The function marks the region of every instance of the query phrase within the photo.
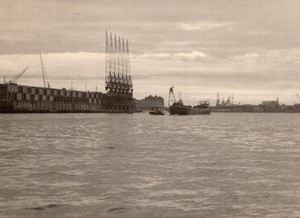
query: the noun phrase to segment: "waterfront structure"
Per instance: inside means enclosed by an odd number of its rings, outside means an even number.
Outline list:
[[[106,112],[108,108],[106,107],[107,97],[105,94],[98,92],[88,92],[76,91],[64,89],[58,89],[38,87],[18,85],[19,84],[0,84],[0,112]]]
[[[105,106],[108,110],[116,111],[133,112],[135,111],[135,102],[133,98],[133,87],[131,75],[130,57],[129,50],[129,45],[128,40],[112,34],[113,33],[108,34],[106,30],[106,39],[105,62],[105,87],[107,98]]]
[[[279,113],[299,113],[300,111],[300,104],[289,105],[281,104],[279,103],[279,99],[275,100],[277,101],[262,101],[260,105],[245,104],[239,105],[241,104],[225,104],[221,103],[221,104],[217,102],[216,106],[211,107],[211,111],[214,112],[227,112],[234,113],[239,112],[237,113],[244,112],[252,112]]]
[[[279,102],[278,97],[276,101],[262,101],[262,102],[261,106],[263,111],[266,112],[278,112],[280,108],[279,107]]]
[[[135,100],[135,102],[136,110],[140,112],[143,111],[158,110],[164,110],[165,106],[164,105],[164,98],[161,97],[156,95],[155,96],[149,95],[149,96],[144,98],[144,99],[139,100]]]
[[[121,39],[119,36],[114,35],[114,40],[111,32],[108,38],[108,34],[106,31],[106,55],[105,78],[105,85],[106,93],[96,92],[87,92],[62,89],[57,89],[51,88],[46,77],[44,65],[41,55],[40,55],[42,67],[42,71],[44,87],[39,87],[19,85],[15,81],[25,72],[27,68],[13,80],[0,85],[0,112],[100,112],[123,113],[132,113],[136,111],[135,100],[133,97],[133,88],[131,76],[129,50],[128,40]]]
[[[261,105],[256,105],[247,104],[243,105],[222,105],[212,106],[211,109],[212,112],[263,112]]]

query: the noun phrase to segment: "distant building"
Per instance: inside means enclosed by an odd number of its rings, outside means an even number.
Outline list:
[[[297,112],[300,112],[300,104],[294,104],[294,107]]]
[[[279,103],[277,98],[277,101],[262,101],[262,102],[261,106],[264,112],[278,112],[279,108]]]
[[[155,96],[149,95],[150,96],[143,98],[145,99],[138,100],[137,99],[135,103],[136,107],[136,110],[139,111],[146,111],[156,109],[163,110],[164,108],[164,98],[161,97],[156,95]]]

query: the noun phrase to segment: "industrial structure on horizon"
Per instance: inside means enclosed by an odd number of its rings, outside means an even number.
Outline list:
[[[279,98],[278,98],[274,101],[262,101],[261,104],[257,105],[249,104],[234,104],[233,100],[234,96],[234,93],[230,95],[228,95],[228,97],[226,101],[224,99],[220,101],[219,93],[217,93],[216,105],[215,107],[211,107],[211,111],[214,112],[270,112],[268,113],[281,112],[296,113],[300,112],[300,104],[289,105],[281,104],[280,105]]]
[[[97,92],[68,90],[64,88],[60,89],[51,88],[47,76],[41,53],[40,55],[43,83],[44,87],[38,87],[21,85],[17,84],[17,80],[24,74],[28,67],[18,74],[11,80],[6,82],[4,77],[3,84],[0,84],[0,112],[48,112],[94,112],[117,113],[133,113],[137,111],[136,104],[137,100],[133,98],[133,87],[131,73],[129,46],[128,40],[115,35],[106,31],[105,70],[105,87],[106,93]],[[146,102],[149,107],[155,107],[164,100],[160,98],[154,99]]]
[[[71,88],[70,90],[63,88],[61,89],[51,88],[47,75],[43,59],[41,54],[39,54],[40,58],[41,68],[43,83],[43,87],[39,87],[22,85],[17,84],[18,79],[29,69],[27,67],[7,82],[4,76],[3,84],[0,84],[0,112],[4,113],[27,112],[93,112],[116,113],[130,113],[153,110],[154,109],[165,110],[164,101],[163,97],[149,95],[143,99],[139,100],[133,98],[133,86],[131,72],[129,45],[129,40],[106,31],[105,40],[105,87],[106,93],[86,91],[76,91]],[[280,104],[278,97],[276,101],[262,101],[260,105],[244,104],[237,104],[233,102],[234,98],[234,92],[225,100],[221,101],[218,93],[215,106],[210,107],[212,112],[300,112],[300,104],[288,105]],[[169,107],[170,105],[170,95],[169,97]]]

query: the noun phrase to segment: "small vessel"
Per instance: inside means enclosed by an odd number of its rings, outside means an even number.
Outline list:
[[[175,96],[173,91],[173,87],[171,87],[169,91],[169,109],[170,115],[176,115],[174,114],[181,115],[209,115],[211,111],[208,101],[199,101],[199,104],[195,106],[190,106],[184,105],[182,100],[177,101],[175,100]],[[173,97],[173,103],[171,106],[170,101],[171,97]]]
[[[157,108],[155,109],[151,109],[153,110],[148,113],[151,115],[165,115],[162,111]]]

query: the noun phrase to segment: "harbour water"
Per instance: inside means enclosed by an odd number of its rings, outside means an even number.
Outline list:
[[[220,113],[207,116],[153,116],[142,114],[0,114],[0,217],[273,217],[300,217],[300,114],[266,114],[244,113],[224,114]]]

